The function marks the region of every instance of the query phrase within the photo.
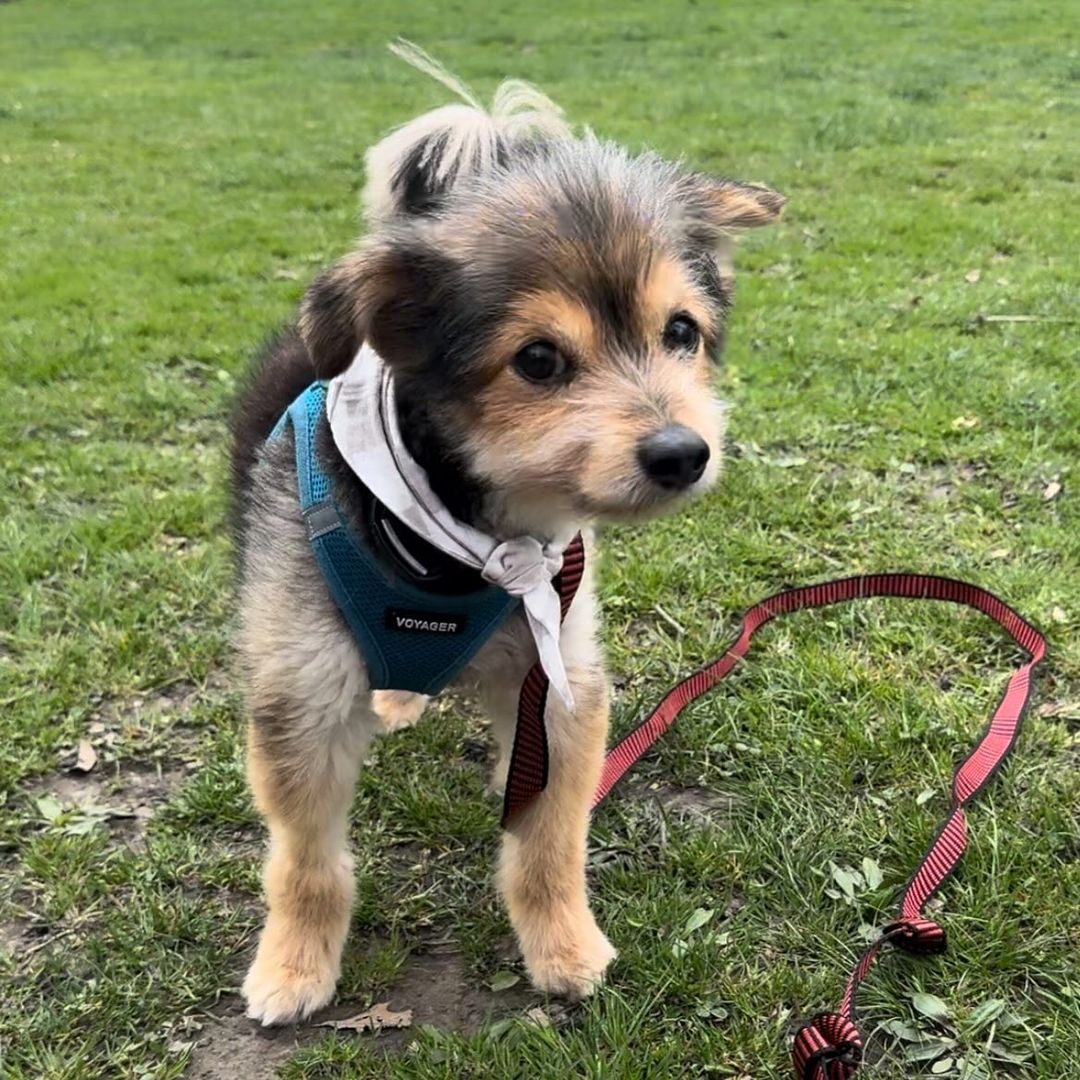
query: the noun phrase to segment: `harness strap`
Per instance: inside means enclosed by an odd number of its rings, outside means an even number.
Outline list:
[[[861,1062],[864,1042],[857,1026],[856,993],[888,943],[911,954],[930,955],[946,951],[945,930],[923,916],[925,906],[955,869],[967,846],[965,807],[986,787],[1016,743],[1031,692],[1033,670],[1046,656],[1046,639],[1034,626],[992,593],[968,582],[938,576],[908,573],[889,573],[844,578],[780,592],[754,605],[743,616],[734,641],[720,657],[675,685],[637,727],[608,752],[592,806],[599,804],[629,769],[674,722],[684,708],[722,682],[746,654],[756,632],[778,615],[873,597],[927,599],[962,604],[983,613],[999,625],[1029,658],[1012,673],[991,719],[971,752],[954,771],[949,812],[900,898],[899,916],[863,954],[849,977],[838,1013],[819,1014],[796,1034],[792,1053],[798,1080],[849,1080]],[[547,747],[542,724],[546,687],[534,667],[523,684],[503,822],[543,789],[547,773]],[[584,551],[580,553],[581,565],[567,582],[560,581],[564,617],[582,576]]]
[[[279,438],[289,426],[293,428],[298,495],[308,541],[328,591],[364,658],[370,686],[375,689],[394,689],[426,694],[437,694],[458,675],[520,601],[506,591],[478,581],[479,589],[461,593],[427,591],[420,583],[407,580],[380,560],[370,539],[352,530],[338,511],[329,477],[319,458],[318,425],[325,412],[326,388],[315,382],[294,400],[268,438]],[[372,531],[377,519],[372,515],[367,524]]]

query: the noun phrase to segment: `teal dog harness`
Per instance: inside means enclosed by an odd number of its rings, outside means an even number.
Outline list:
[[[299,499],[311,548],[334,601],[345,620],[366,663],[372,689],[397,689],[432,695],[447,687],[520,603],[519,599],[489,584],[464,594],[446,595],[425,590],[393,573],[374,553],[368,540],[347,527],[333,498],[330,481],[319,462],[316,445],[317,420],[325,412],[326,388],[317,382],[299,396],[282,417],[269,438],[277,438],[289,424],[293,427]]]

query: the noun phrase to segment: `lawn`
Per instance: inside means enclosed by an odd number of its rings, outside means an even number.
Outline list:
[[[567,1010],[528,992],[491,880],[499,807],[485,792],[485,733],[467,702],[440,703],[419,728],[380,742],[355,800],[358,896],[335,1018],[383,1001],[415,1011],[410,1030],[374,1037],[307,1025],[262,1037],[242,1018],[237,990],[261,920],[258,874],[263,837],[243,781],[243,711],[231,662],[232,564],[224,522],[225,420],[235,381],[261,337],[289,317],[308,280],[355,239],[363,149],[384,130],[445,98],[382,47],[400,32],[420,42],[487,95],[505,74],[530,78],[600,134],[684,157],[696,167],[769,182],[792,200],[780,227],[747,239],[720,392],[733,404],[727,474],[715,494],[663,524],[608,533],[601,586],[619,732],[675,678],[722,650],[743,607],[783,585],[891,567],[963,576],[994,589],[1049,633],[1052,652],[1015,757],[971,815],[972,848],[939,913],[952,945],[940,960],[886,959],[862,997],[874,1077],[1079,1077],[1080,1015],[1080,358],[1077,343],[1080,34],[1067,3],[661,3],[389,2],[18,0],[0,5],[0,259],[3,484],[0,489],[0,1076],[9,1079],[322,1077],[788,1077],[788,1038],[798,1020],[834,1004],[865,932],[882,923],[944,809],[950,770],[980,729],[1018,655],[985,620],[944,606],[882,601],[794,617],[770,627],[737,677],[693,708],[593,819],[592,887],[600,920],[621,952],[607,986],[585,1006]]]

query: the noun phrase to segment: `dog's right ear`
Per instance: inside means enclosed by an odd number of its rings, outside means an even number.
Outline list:
[[[342,260],[316,278],[304,297],[299,313],[299,331],[305,343],[318,379],[330,379],[343,372],[355,356],[365,336],[365,321],[363,297],[370,275],[362,254],[353,254]]]
[[[330,379],[346,371],[365,340],[392,366],[402,367],[422,362],[428,355],[435,330],[436,299],[441,271],[433,252],[413,252],[388,246],[367,248],[347,256],[315,279],[301,303],[298,325],[318,379]]]

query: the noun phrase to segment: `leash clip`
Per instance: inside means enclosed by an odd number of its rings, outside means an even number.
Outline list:
[[[795,1038],[793,1056],[797,1080],[847,1080],[855,1074],[862,1061],[862,1038],[854,1023],[836,1013],[821,1013],[801,1028]]]

